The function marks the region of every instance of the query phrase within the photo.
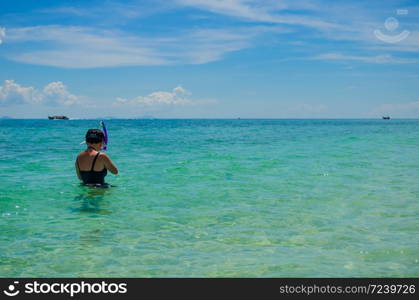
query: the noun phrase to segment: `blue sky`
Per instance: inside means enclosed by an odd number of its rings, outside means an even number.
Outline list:
[[[0,115],[21,118],[43,118],[52,114],[64,114],[74,118],[118,117],[132,118],[150,115],[160,118],[378,118],[385,114],[400,118],[419,118],[419,5],[418,1],[302,0],[189,0],[97,1],[39,1],[1,0],[0,8]]]

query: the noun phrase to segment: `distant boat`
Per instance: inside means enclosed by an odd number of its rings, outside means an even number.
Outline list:
[[[53,120],[68,120],[70,119],[66,116],[60,116],[57,115],[53,116],[48,116],[48,119]]]
[[[389,120],[390,118],[390,116],[383,116],[382,119]]]

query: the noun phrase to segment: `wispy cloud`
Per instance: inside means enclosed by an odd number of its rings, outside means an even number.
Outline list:
[[[151,66],[185,64],[202,64],[223,59],[228,54],[248,48],[262,46],[258,43],[265,34],[279,35],[294,32],[286,35],[286,40],[281,40],[285,45],[298,47],[299,54],[307,48],[306,57],[313,57],[313,47],[320,51],[315,52],[340,51],[338,46],[349,42],[352,48],[356,47],[360,55],[354,55],[348,50],[349,55],[333,54],[320,55],[313,59],[330,60],[354,60],[369,63],[416,63],[414,58],[396,58],[388,54],[396,51],[415,52],[419,49],[418,28],[416,22],[404,23],[411,33],[407,39],[395,45],[387,45],[374,36],[374,30],[382,28],[386,12],[380,7],[376,16],[370,13],[372,8],[377,12],[377,6],[362,2],[333,3],[321,0],[282,1],[272,0],[185,0],[163,1],[136,1],[120,2],[111,0],[105,2],[103,6],[95,7],[89,5],[52,7],[41,9],[37,12],[52,17],[55,23],[60,16],[72,16],[65,24],[83,24],[83,26],[73,26],[57,25],[7,28],[7,38],[0,27],[0,41],[4,41],[2,56],[18,62],[68,68],[85,68],[127,66]],[[156,31],[154,26],[152,33],[138,23],[132,28],[120,24],[139,21],[142,17],[170,11],[186,16],[196,14],[198,9],[200,14],[226,17],[230,20],[217,24],[213,22],[203,22],[198,26],[194,23],[183,22],[177,27],[170,26],[165,30],[163,25]],[[292,53],[282,51],[282,60],[291,57]],[[375,55],[362,55],[373,51]],[[391,1],[390,6],[398,3]],[[330,41],[336,42],[331,46]]]
[[[2,39],[6,36],[6,29],[2,27],[0,27],[0,44],[2,43]]]
[[[388,54],[372,56],[362,56],[346,55],[339,53],[326,53],[322,54],[309,58],[313,60],[337,61],[358,61],[370,63],[381,64],[412,64],[419,63],[419,59],[407,58],[398,58]]]
[[[4,85],[0,87],[0,106],[7,106],[21,104],[36,104],[42,103],[52,105],[71,105],[80,103],[80,97],[77,96],[70,93],[65,85],[60,81],[48,83],[41,91],[33,87],[24,87],[12,80],[5,80]]]
[[[396,7],[400,9],[398,1],[389,1],[385,7],[378,7],[374,3],[366,2],[334,2],[317,0],[313,1],[294,1],[286,0],[282,1],[234,0],[176,0],[178,5],[194,8],[220,15],[227,16],[240,20],[265,24],[281,24],[289,26],[298,26],[315,29],[307,38],[312,39],[358,43],[360,49],[373,45],[377,51],[395,50],[400,51],[419,51],[418,33],[418,23],[404,16],[400,17],[400,26],[409,31],[411,35],[398,43],[391,48],[376,37],[375,32],[381,30],[390,37],[398,36],[398,31],[388,33],[384,25],[386,19],[396,13]],[[419,11],[418,7],[413,6],[408,9],[413,13]],[[375,14],[370,14],[373,9]],[[395,7],[392,13],[391,7]],[[297,38],[303,38],[297,34]]]
[[[412,102],[405,103],[391,104],[383,104],[383,105],[379,107],[384,110],[409,110],[414,109],[419,110],[419,101],[416,101]]]
[[[57,26],[34,26],[36,27],[10,28],[7,40],[7,44],[28,43],[32,47],[23,47],[12,53],[6,54],[9,59],[20,62],[70,68],[82,68],[143,65],[199,64],[214,61],[219,59],[228,53],[250,47],[252,39],[262,33],[274,30],[278,31],[282,29],[257,26],[252,28],[216,29],[201,29],[185,30],[172,36],[168,35],[156,37],[132,35],[116,30],[99,30],[94,28]]]
[[[396,103],[389,103],[383,104],[375,108],[369,112],[370,117],[371,116],[383,115],[389,115],[395,117],[413,117],[417,118],[419,111],[419,101],[410,101],[412,102]]]
[[[172,9],[174,6],[171,2],[162,0],[125,0],[120,2],[113,0],[102,1],[101,5],[97,5],[87,2],[83,5],[73,6],[69,5],[61,6],[55,6],[37,10],[37,13],[48,15],[57,15],[61,17],[77,17],[97,19],[103,19],[103,21],[110,23],[114,23],[118,21],[123,23],[128,20],[146,17]]]
[[[122,65],[156,65],[168,63],[161,55],[142,45],[142,40],[131,36],[127,36],[116,31],[99,30],[91,28],[79,27],[53,26],[34,26],[36,27],[11,28],[8,36],[7,43],[27,43],[33,47],[22,47],[15,53],[11,53],[6,56],[11,59],[16,61],[28,63],[70,68],[85,68],[109,66]]]
[[[299,1],[301,6],[296,5],[295,1],[268,1],[246,0],[214,0],[210,1],[206,0],[177,0],[176,3],[186,6],[198,8],[219,14],[243,19],[254,22],[273,23],[279,24],[298,25],[322,29],[333,28],[339,28],[340,25],[325,21],[309,15],[302,15],[286,13],[284,10],[299,9],[314,9],[314,4],[309,5],[307,1]]]
[[[61,6],[59,7],[47,8],[38,10],[37,12],[40,13],[50,14],[61,15],[72,15],[80,17],[83,16],[93,16],[93,12],[89,9],[85,9],[79,8],[72,6]]]

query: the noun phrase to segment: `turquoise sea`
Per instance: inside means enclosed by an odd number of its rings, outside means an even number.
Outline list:
[[[88,128],[98,128],[99,120],[0,120],[0,277],[391,277],[419,277],[419,120],[107,120],[110,137],[108,153],[120,170],[119,176],[107,175],[107,182],[115,186],[108,190],[80,186],[74,170],[75,156],[85,147],[81,143]]]

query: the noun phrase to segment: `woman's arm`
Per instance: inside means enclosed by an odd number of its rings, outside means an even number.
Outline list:
[[[107,169],[112,173],[116,175],[117,173],[118,175],[118,171],[117,167],[116,167],[108,156],[107,154],[103,153],[101,155],[103,158],[104,164],[106,168]]]

